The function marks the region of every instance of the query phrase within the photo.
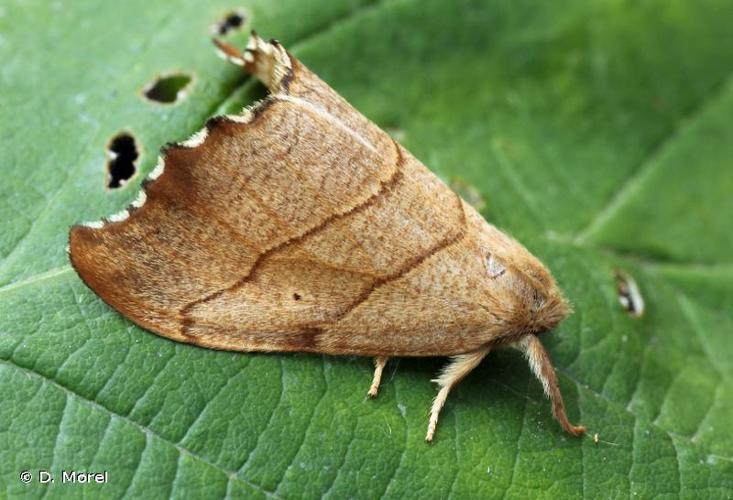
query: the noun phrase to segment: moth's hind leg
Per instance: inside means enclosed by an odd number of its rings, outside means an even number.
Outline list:
[[[437,383],[441,387],[432,405],[426,438],[426,442],[432,442],[439,415],[442,408],[452,387],[455,385],[476,367],[489,352],[491,348],[486,349],[472,353],[454,356],[451,361],[442,371],[439,377],[432,381]]]
[[[382,374],[384,367],[389,359],[389,357],[382,356],[378,356],[374,358],[375,369],[372,383],[368,392],[368,396],[373,398],[377,396],[381,380]]]

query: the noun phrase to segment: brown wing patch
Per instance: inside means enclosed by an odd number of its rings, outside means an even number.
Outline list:
[[[363,331],[377,329],[383,333],[399,330],[416,338],[439,325],[473,332],[478,317],[487,315],[467,297],[443,296],[420,292],[429,262],[446,262],[451,250],[470,238],[462,201],[423,165],[276,44],[266,44],[258,38],[245,55],[224,54],[262,78],[275,93],[244,115],[209,120],[206,129],[183,143],[169,146],[136,208],[110,218],[110,223],[73,227],[70,236],[71,259],[83,280],[111,305],[142,326],[172,338],[211,347],[242,350],[304,350],[359,353],[345,337],[347,329],[354,336],[353,346],[367,346],[375,339],[358,340]],[[432,326],[420,320],[410,335],[406,326],[415,318],[394,316],[386,299],[402,293],[404,306],[417,311],[431,309]],[[416,339],[398,342],[393,338],[378,349],[412,355]],[[426,349],[437,352],[441,342],[453,342],[434,334]],[[456,317],[450,308],[465,308],[465,320],[444,318]],[[374,315],[373,322],[355,323],[354,319],[368,313]],[[457,275],[451,285],[468,284]]]
[[[442,259],[448,249],[463,243],[468,234],[463,202],[448,190],[428,197],[417,189],[423,185],[406,181],[416,176],[414,170],[422,167],[414,160],[401,156],[392,178],[372,197],[351,209],[334,216],[324,224],[263,255],[251,273],[231,287],[195,304],[186,311],[188,334],[201,338],[225,334],[233,342],[251,336],[246,332],[258,332],[259,340],[265,339],[270,350],[307,350],[335,353],[422,355],[438,352],[448,344],[454,350],[467,334],[487,340],[474,334],[491,318],[479,307],[451,296],[438,298],[417,294],[407,278],[417,272],[424,273]],[[340,254],[338,243],[319,253],[313,243],[337,242],[346,234],[355,235],[365,241],[382,239],[400,242],[390,245],[369,245],[371,259],[385,253],[379,267],[371,267],[371,261],[351,262],[361,270],[353,271],[341,265],[350,256]],[[416,348],[426,329],[444,328],[451,325],[450,331],[444,330],[421,348]],[[429,309],[430,313],[419,319],[409,313],[411,309],[422,314]],[[401,297],[394,304],[386,301],[395,292]],[[376,226],[373,231],[359,232],[359,228],[368,227],[371,222]],[[305,276],[309,277],[293,290],[291,284]],[[316,298],[312,308],[306,308],[308,296]],[[406,332],[404,338],[390,333],[398,330]],[[468,311],[456,319],[456,308]],[[215,318],[216,324],[206,324],[206,318]],[[322,292],[321,296],[314,296],[314,290]],[[317,269],[311,275],[307,269]],[[298,301],[290,299],[295,293]]]
[[[333,217],[337,205],[348,207],[374,195],[393,173],[395,148],[381,156],[358,144],[344,131],[335,129],[321,139],[323,118],[295,110],[289,102],[269,102],[246,123],[223,119],[209,121],[205,140],[195,146],[173,145],[165,148],[164,172],[146,185],[146,202],[126,212],[123,219],[97,227],[75,226],[70,233],[71,260],[86,283],[116,309],[146,327],[180,340],[184,317],[178,313],[188,306],[231,286],[256,267],[260,257]],[[282,131],[295,124],[302,141],[288,140]],[[327,194],[321,191],[320,186],[327,176],[332,188]],[[315,140],[327,147],[326,151],[315,150],[310,146]],[[329,163],[330,169],[320,168],[321,162]]]

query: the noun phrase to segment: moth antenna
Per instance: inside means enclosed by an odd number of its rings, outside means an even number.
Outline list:
[[[529,363],[531,369],[542,385],[545,393],[551,401],[553,415],[567,433],[576,436],[583,434],[586,429],[583,425],[576,426],[570,423],[567,416],[563,399],[559,387],[557,377],[549,356],[539,339],[534,335],[528,334],[514,345],[523,352],[528,359]]]

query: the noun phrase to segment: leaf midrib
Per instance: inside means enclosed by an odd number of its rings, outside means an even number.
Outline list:
[[[697,125],[698,120],[717,105],[729,91],[729,87],[733,87],[733,71],[729,71],[712,89],[709,94],[701,99],[679,118],[668,133],[654,146],[650,150],[640,162],[638,166],[626,180],[609,198],[606,204],[593,216],[588,224],[576,233],[574,240],[577,244],[586,244],[591,235],[598,232],[624,205],[627,200],[642,186],[644,182],[662,163],[659,159],[665,155],[679,137],[684,136],[686,132]]]

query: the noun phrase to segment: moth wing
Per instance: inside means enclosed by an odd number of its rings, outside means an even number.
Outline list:
[[[350,133],[336,127],[326,127],[323,118],[288,101],[271,99],[261,104],[245,121],[218,118],[209,122],[205,132],[198,135],[201,144],[186,143],[168,146],[152,181],[146,183],[142,201],[101,224],[75,226],[70,233],[71,261],[84,281],[107,302],[134,321],[145,327],[180,340],[187,306],[229,287],[245,276],[278,248],[303,236],[349,206],[371,196],[389,179],[396,163],[395,147],[382,152],[355,140]]]
[[[390,181],[372,196],[329,218],[320,226],[268,253],[236,284],[196,303],[187,310],[187,334],[205,344],[226,338],[230,347],[239,349],[312,351],[339,354],[438,355],[454,354],[479,348],[500,333],[500,323],[480,304],[485,270],[474,238],[478,227],[467,222],[465,212],[470,209],[438,179],[400,147],[400,157]]]
[[[102,223],[76,226],[70,232],[70,259],[82,279],[110,305],[141,326],[170,338],[216,348],[243,350],[303,350],[365,353],[362,347],[391,331],[417,338],[424,333],[421,321],[473,332],[488,316],[473,304],[465,315],[451,316],[451,293],[437,299],[407,283],[452,248],[466,243],[468,233],[463,202],[413,157],[276,44],[257,46],[258,54],[276,59],[262,78],[274,93],[245,115],[210,119],[206,128],[186,142],[168,147],[140,197],[130,208]],[[347,330],[373,337],[365,344],[349,343]],[[417,342],[387,346],[391,353],[421,354],[403,351]],[[408,315],[422,312],[411,332],[403,326]],[[431,344],[436,351],[441,350],[437,339]]]

